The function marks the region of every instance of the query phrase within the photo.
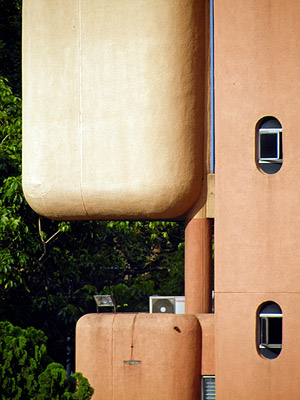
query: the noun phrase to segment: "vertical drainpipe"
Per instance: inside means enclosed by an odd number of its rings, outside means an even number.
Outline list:
[[[214,87],[214,7],[213,0],[210,0],[210,58],[211,62],[210,75],[210,85],[211,89],[210,94],[210,100],[211,118],[210,122],[211,140],[211,173],[215,173],[215,116],[214,114],[215,110]]]
[[[202,204],[203,197],[197,208],[197,204],[188,217],[185,230],[185,290],[186,314],[195,314],[208,313],[212,312],[212,249],[213,219],[209,216],[207,208],[207,197]],[[214,37],[213,0],[210,0],[209,4],[210,8],[209,18],[210,32],[210,38],[209,42],[210,52],[210,70],[207,74],[210,88],[210,121],[207,125],[210,129],[210,164],[206,165],[204,173],[206,174],[206,187],[208,180],[208,173],[214,173],[215,168],[214,149]],[[203,188],[204,193],[206,188]]]

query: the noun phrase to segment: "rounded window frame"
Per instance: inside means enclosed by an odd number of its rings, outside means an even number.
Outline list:
[[[271,360],[276,359],[280,355],[282,350],[283,332],[283,314],[282,309],[278,303],[272,300],[269,300],[259,305],[257,309],[256,318],[256,348],[258,353],[262,358]]]
[[[283,163],[283,142],[282,125],[276,117],[272,116],[264,116],[257,122],[255,130],[255,153],[256,165],[259,171],[265,174],[269,175],[273,175],[279,172],[282,167]]]

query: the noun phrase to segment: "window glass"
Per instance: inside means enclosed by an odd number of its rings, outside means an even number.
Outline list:
[[[279,171],[282,165],[283,160],[282,149],[282,127],[280,123],[276,118],[272,117],[264,117],[257,125],[257,162],[260,170],[269,174],[274,174]]]
[[[280,353],[282,348],[282,311],[280,307],[277,303],[273,302],[267,302],[262,305],[259,308],[257,316],[257,345],[259,353],[264,357],[269,359],[273,359],[277,357]]]

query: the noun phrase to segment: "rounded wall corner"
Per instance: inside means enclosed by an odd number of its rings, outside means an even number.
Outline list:
[[[148,187],[131,189],[124,187],[119,191],[112,190],[108,193],[100,189],[95,193],[90,189],[83,192],[85,208],[90,219],[107,220],[143,220],[148,219],[152,220],[171,219],[184,219],[184,215],[188,212],[197,200],[201,191],[201,177],[196,176],[192,181],[188,182],[183,179],[181,183],[170,181],[166,185],[160,184],[154,184]]]
[[[104,314],[96,313],[90,313],[84,315],[80,317],[76,324],[76,333],[78,334],[81,332],[93,332],[98,329],[110,331],[113,324],[114,319],[117,314],[109,313],[102,313]]]
[[[201,176],[196,184],[192,183],[189,187],[185,187],[182,191],[180,190],[176,193],[174,193],[173,197],[170,203],[162,203],[161,207],[162,211],[160,213],[160,217],[164,219],[185,219],[185,215],[187,215],[197,201],[200,196],[202,187],[201,182]],[[154,217],[158,217],[155,214]]]
[[[204,28],[204,3],[194,0],[176,1],[170,0],[160,3],[143,1],[148,13],[137,0],[103,8],[96,0],[80,1],[81,46],[78,50],[78,26],[74,26],[73,21],[79,20],[78,7],[70,8],[69,0],[66,6],[57,7],[44,0],[39,4],[26,4],[25,22],[26,42],[24,87],[26,91],[24,102],[24,153],[27,158],[23,163],[27,180],[44,180],[54,186],[44,189],[38,185],[24,185],[25,196],[30,206],[39,214],[55,220],[78,219],[177,219],[190,210],[197,199],[201,188],[203,153],[205,67]],[[52,52],[46,51],[45,42],[62,43]],[[36,36],[36,15],[42,18],[42,27]],[[131,39],[137,36],[141,39],[133,48]],[[104,54],[105,64],[99,61],[98,54]],[[120,37],[123,51],[119,53]],[[119,12],[122,17],[122,24],[119,19]],[[81,68],[84,73],[78,77]],[[46,17],[50,12],[53,18]]]
[[[74,220],[89,219],[82,201],[81,195],[75,184],[66,185],[62,188],[58,185],[49,185],[41,183],[34,183],[23,180],[22,187],[25,198],[30,207],[38,214],[44,217],[55,220]]]
[[[22,183],[22,188],[24,196],[29,206],[38,214],[42,216],[46,216],[45,208],[43,202],[43,198],[51,189],[50,187],[46,188],[42,185],[40,184],[36,184],[28,183],[23,180]]]

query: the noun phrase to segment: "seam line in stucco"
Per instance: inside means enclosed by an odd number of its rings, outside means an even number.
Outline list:
[[[136,319],[138,314],[135,314],[132,325],[131,338],[131,349],[130,358],[131,356],[130,360],[133,360],[133,356],[134,344],[134,331]]]
[[[250,292],[238,291],[233,292],[231,291],[214,291],[215,294],[247,294],[245,295],[252,294],[267,294],[265,295],[272,294],[300,294],[300,292],[298,291],[280,291],[282,292],[274,291],[266,291],[268,292],[262,291],[258,292],[254,292],[248,291]]]
[[[114,324],[116,316],[116,314],[113,315],[112,326],[111,343],[111,380],[111,385],[112,400],[114,400]]]
[[[82,178],[83,172],[83,157],[82,134],[82,25],[81,4],[81,0],[79,0],[78,3],[78,18],[79,40],[79,138],[80,166],[80,194],[82,206],[87,217],[88,216],[89,216],[85,205],[84,200],[82,188],[83,176]]]

